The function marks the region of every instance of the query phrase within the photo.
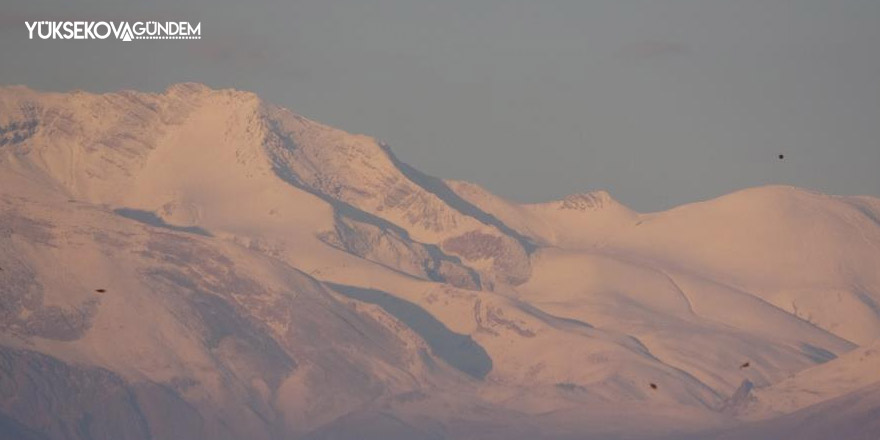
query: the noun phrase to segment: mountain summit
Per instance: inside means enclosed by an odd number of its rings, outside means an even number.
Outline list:
[[[840,424],[876,410],[880,394],[856,359],[871,354],[880,330],[880,199],[832,196],[781,186],[754,188],[657,213],[640,214],[598,190],[540,204],[517,204],[496,196],[475,184],[432,177],[397,159],[387,145],[312,121],[245,92],[178,83],[162,93],[42,93],[23,87],[0,88],[0,390],[0,435],[28,439],[547,438],[692,436],[696,438],[770,438],[804,415]],[[819,382],[822,396],[804,397]]]

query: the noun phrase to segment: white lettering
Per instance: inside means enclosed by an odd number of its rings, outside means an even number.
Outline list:
[[[33,39],[33,32],[36,26],[37,26],[37,22],[30,22],[32,23],[25,22],[26,26],[29,32],[29,39]]]
[[[93,30],[95,37],[99,39],[104,39],[108,38],[112,31],[111,26],[106,22],[102,22],[95,23]],[[100,27],[104,29],[103,35],[99,30]]]
[[[61,30],[64,23],[65,22],[54,22],[51,24],[52,34],[51,32],[52,38],[53,39],[62,39],[62,37]]]
[[[103,21],[39,21],[29,22],[25,21],[29,39],[72,39],[79,40],[115,38],[124,41],[130,41],[134,39],[201,39],[201,22],[194,24],[184,21],[177,22],[173,21],[160,22],[154,21],[121,22]]]
[[[48,39],[52,36],[51,31],[52,30],[51,26],[49,22],[43,21],[41,22],[40,22],[37,29],[38,33],[38,36],[42,39]],[[43,31],[44,27],[46,28],[47,32],[44,36]],[[46,26],[43,25],[48,25]]]

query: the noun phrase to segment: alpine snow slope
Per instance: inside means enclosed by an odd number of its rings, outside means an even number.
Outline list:
[[[472,184],[435,178],[399,161],[385,144],[317,123],[244,92],[180,83],[161,93],[42,93],[22,87],[0,88],[0,437],[30,439],[453,439],[614,438],[773,439],[795,431],[797,438],[877,439],[880,433],[880,200],[870,197],[840,197],[780,186],[755,188],[657,213],[635,213],[601,190],[540,204],[515,204]]]

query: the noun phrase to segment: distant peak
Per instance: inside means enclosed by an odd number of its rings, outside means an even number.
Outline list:
[[[705,201],[709,203],[740,203],[753,206],[758,204],[767,205],[775,205],[788,200],[819,199],[827,199],[833,197],[823,193],[795,186],[774,184],[747,188],[739,190]]]
[[[201,83],[193,82],[185,82],[173,84],[166,88],[165,94],[170,95],[184,95],[205,94],[213,91],[211,88]]]
[[[581,211],[602,209],[614,205],[619,205],[607,191],[602,190],[592,191],[592,192],[573,194],[566,197],[561,201],[560,209],[579,210]]]
[[[259,97],[254,93],[231,88],[223,89],[215,89],[201,83],[193,82],[171,84],[165,91],[164,95],[168,97],[183,98],[192,99],[190,98],[213,97],[218,97],[235,101],[260,101]]]

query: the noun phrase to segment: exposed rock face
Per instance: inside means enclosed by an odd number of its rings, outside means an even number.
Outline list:
[[[32,119],[18,122],[12,122],[4,126],[0,127],[0,146],[8,144],[19,144],[34,135],[39,121]]]
[[[524,283],[530,277],[530,267],[528,255],[519,242],[510,237],[487,234],[477,231],[471,231],[464,234],[447,239],[442,244],[443,248],[470,261],[486,260],[491,262],[492,273],[498,274],[503,281],[514,285]]]
[[[353,207],[407,232],[413,239],[421,242],[440,245],[443,250],[462,258],[465,264],[474,259],[500,260],[488,266],[491,275],[497,270],[500,279],[521,281],[528,271],[521,268],[529,265],[526,239],[490,215],[460,198],[440,180],[420,173],[395,158],[387,147],[366,136],[354,136],[322,125],[293,114],[286,110],[269,107],[266,112],[267,130],[266,147],[277,172],[287,181],[346,207]],[[483,235],[506,240],[505,252],[477,256],[472,252],[458,254],[463,247],[459,245],[448,249],[442,244],[444,239],[471,230],[478,230]],[[447,263],[442,265],[445,272],[453,266]],[[453,279],[461,279],[460,274],[455,274]]]
[[[339,215],[334,231],[327,231],[320,236],[324,242],[364,258],[417,277],[450,284],[454,286],[472,290],[479,290],[481,286],[479,275],[472,269],[462,264],[459,258],[446,255],[436,246],[417,243],[408,239],[405,232],[396,228],[358,221]]]
[[[561,203],[560,209],[581,210],[596,210],[616,203],[606,191],[597,191],[589,193],[568,195]]]

